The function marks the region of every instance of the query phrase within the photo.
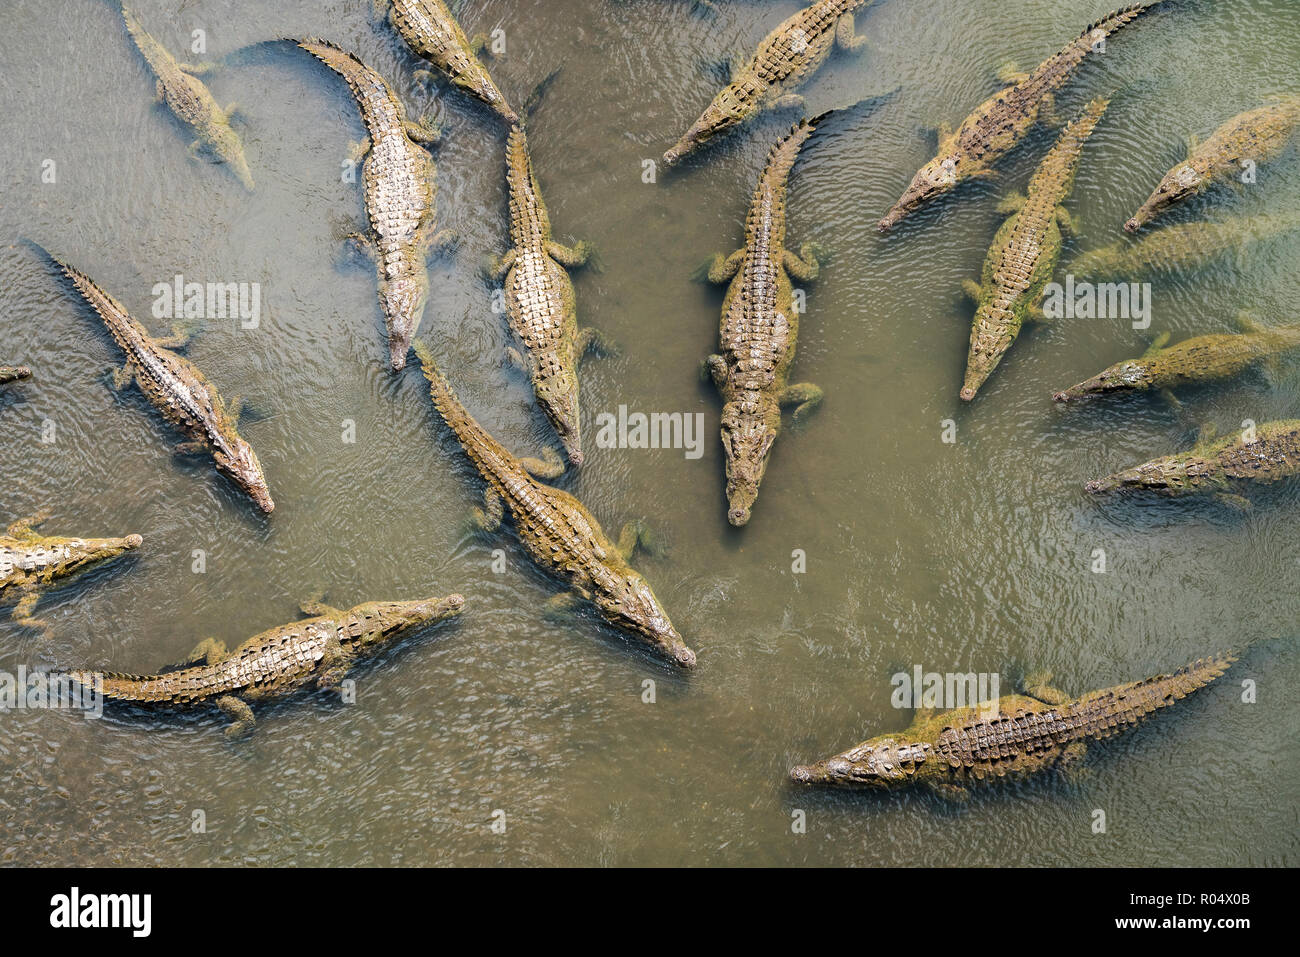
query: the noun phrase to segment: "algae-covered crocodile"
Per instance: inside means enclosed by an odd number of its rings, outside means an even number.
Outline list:
[[[126,356],[124,368],[113,371],[113,387],[120,391],[134,381],[153,406],[188,438],[175,449],[181,455],[211,453],[217,469],[250,496],[262,512],[269,514],[275,508],[258,457],[237,430],[242,402],[237,399],[227,405],[213,385],[194,364],[171,349],[183,347],[187,338],[181,334],[159,339],[151,338],[146,329],[116,300],[86,275],[45,251],[94,310]]]
[[[782,407],[795,406],[793,418],[798,424],[823,401],[822,389],[809,383],[790,385],[788,380],[795,353],[799,319],[793,303],[793,281],[815,281],[820,270],[816,247],[806,243],[798,255],[786,248],[787,182],[802,147],[828,113],[809,120],[803,120],[772,147],[752,198],[745,226],[745,246],[728,256],[716,255],[706,275],[712,283],[730,283],[722,308],[718,353],[708,357],[705,368],[722,397],[721,437],[725,455],[728,519],[733,526],[742,526],[749,520],[775,439],[782,428]]]
[[[664,153],[663,162],[670,167],[719,134],[735,127],[765,110],[802,107],[804,99],[794,92],[820,68],[835,47],[856,52],[865,48],[867,39],[855,36],[854,14],[867,0],[819,0],[785,20],[762,41],[752,58],[735,72],[731,79],[674,147]]]
[[[0,384],[5,384],[32,377],[32,373],[30,369],[26,367],[10,367],[0,366]]]
[[[605,343],[595,328],[578,329],[574,288],[565,268],[577,268],[588,262],[592,251],[585,241],[568,248],[554,239],[550,219],[542,199],[523,126],[513,126],[506,145],[511,249],[488,267],[491,280],[503,283],[508,324],[523,353],[512,347],[507,350],[512,363],[529,376],[540,407],[556,431],[572,463],[579,466],[583,460],[580,426],[578,364],[589,348]]]
[[[281,698],[306,687],[335,688],[357,661],[389,647],[391,642],[408,632],[459,615],[465,599],[456,593],[445,598],[392,602],[369,602],[344,611],[317,603],[304,603],[303,612],[311,618],[271,629],[254,636],[229,653],[221,642],[208,638],[197,647],[183,666],[154,675],[138,675],[75,670],[69,676],[110,700],[156,708],[183,710],[213,705],[233,720],[225,733],[231,739],[252,731],[256,721],[249,703]]]
[[[484,44],[481,37],[469,39],[445,3],[440,0],[375,0],[376,10],[381,13],[387,8],[389,20],[411,50],[437,68],[455,85],[486,104],[508,124],[516,124],[519,118],[500,91],[477,56]]]
[[[1141,276],[1151,273],[1190,269],[1216,257],[1234,254],[1241,263],[1255,244],[1300,230],[1300,220],[1277,217],[1237,217],[1221,222],[1198,221],[1171,225],[1145,234],[1132,241],[1123,241],[1090,251],[1073,260],[1069,269],[1076,277]]]
[[[888,231],[913,212],[970,179],[994,177],[993,166],[1025,138],[1040,120],[1051,120],[1054,115],[1054,94],[1072,77],[1086,57],[1104,40],[1149,11],[1173,0],[1158,0],[1125,7],[1088,26],[1080,36],[1028,74],[1003,73],[1009,85],[975,109],[955,131],[940,128],[938,154],[919,170],[900,199],[878,223],[881,232]]]
[[[189,64],[179,62],[142,27],[138,19],[125,5],[121,5],[121,12],[130,36],[157,78],[156,93],[158,103],[165,103],[174,115],[193,130],[197,137],[190,145],[190,154],[196,157],[200,149],[205,149],[228,166],[246,188],[254,190],[254,181],[246,161],[242,142],[230,125],[230,118],[237,108],[235,104],[222,109],[204,83],[198,77],[213,69],[211,63]]]
[[[1300,324],[1270,328],[1261,326],[1243,315],[1238,320],[1244,333],[1199,336],[1168,347],[1169,333],[1162,334],[1142,357],[1118,363],[1087,380],[1053,395],[1056,401],[1065,403],[1093,396],[1156,390],[1163,393],[1181,386],[1221,381],[1235,377],[1257,363],[1275,361],[1281,354],[1300,348]]]
[[[1254,486],[1266,485],[1300,476],[1300,420],[1285,420],[1256,425],[1236,437],[1216,439],[1213,428],[1203,429],[1197,443],[1191,450],[1163,457],[1088,483],[1085,487],[1088,492],[1099,494],[1120,491],[1148,491],[1164,497],[1179,498],[1198,495],[1208,495],[1229,506],[1245,510],[1251,508],[1251,501],[1242,494]]]
[[[352,159],[363,164],[364,198],[371,234],[353,233],[348,239],[374,262],[377,270],[379,299],[387,327],[391,366],[398,372],[405,367],[411,342],[423,316],[429,293],[428,258],[454,244],[456,236],[449,230],[437,231],[435,222],[436,200],[435,165],[425,145],[437,144],[441,134],[432,126],[408,120],[402,103],[384,78],[351,54],[324,40],[291,40],[343,77],[354,96],[369,137],[354,147]]]
[[[550,462],[515,458],[470,416],[438,369],[427,346],[417,341],[414,346],[428,380],[433,404],[487,484],[484,509],[475,510],[476,523],[488,532],[499,527],[506,509],[511,513],[517,534],[526,551],[539,567],[565,582],[573,589],[554,598],[547,604],[550,612],[565,612],[580,598],[592,603],[607,623],[635,636],[683,668],[693,667],[697,657],[681,638],[645,579],[628,564],[637,545],[647,545],[645,528],[639,523],[629,523],[622,528],[617,545],[608,539],[598,522],[572,494],[538,482],[535,476],[554,479],[564,468],[554,455]]]
[[[17,602],[11,614],[14,621],[26,627],[46,629],[46,623],[32,617],[35,607],[44,593],[95,567],[140,547],[143,538],[136,534],[114,538],[82,538],[50,537],[39,535],[34,529],[47,518],[46,512],[32,518],[13,522],[0,538],[0,603]]]
[[[1201,659],[1174,672],[1085,694],[1075,700],[1047,685],[1047,675],[1023,694],[1008,695],[991,702],[943,713],[919,712],[912,726],[900,733],[877,736],[835,756],[790,770],[791,779],[798,783],[883,790],[922,785],[949,799],[966,800],[971,784],[1004,778],[1023,778],[1052,769],[1077,770],[1090,742],[1104,740],[1137,725],[1222,676],[1236,659],[1232,654]]]
[[[998,231],[984,265],[981,284],[967,283],[966,290],[978,303],[972,326],[965,382],[959,396],[970,402],[1010,348],[1026,319],[1041,317],[1040,299],[1053,274],[1060,255],[1064,233],[1071,231],[1071,219],[1062,204],[1072,190],[1081,150],[1110,103],[1100,97],[1090,103],[1081,115],[1068,125],[1031,180],[1026,197],[1014,196],[1004,201],[1000,209],[1015,212]]]
[[[1300,123],[1300,96],[1285,96],[1268,105],[1237,115],[1222,126],[1204,142],[1191,147],[1187,160],[1168,171],[1155,190],[1134,216],[1124,224],[1127,232],[1135,232],[1174,206],[1208,189],[1212,184],[1241,176],[1247,163],[1261,164],[1269,162],[1281,154]]]

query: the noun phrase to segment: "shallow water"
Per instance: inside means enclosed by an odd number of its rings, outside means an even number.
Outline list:
[[[1300,365],[1185,394],[1181,414],[1152,397],[1058,410],[1050,393],[1144,350],[1148,336],[1123,320],[1066,320],[1026,331],[973,406],[958,402],[971,311],[959,283],[978,276],[1005,189],[1023,187],[1054,133],[1041,129],[1003,165],[1003,183],[972,185],[880,239],[873,226],[933,150],[932,132],[994,92],[1001,63],[1038,64],[1109,6],[1080,0],[880,0],[857,18],[873,45],[861,59],[837,53],[805,92],[815,112],[902,84],[896,97],[827,122],[792,177],[790,241],[822,243],[831,259],[809,294],[793,379],[821,384],[828,399],[805,429],[781,435],[749,527],[726,525],[715,394],[698,381],[699,360],[715,347],[721,293],[688,279],[701,260],[740,245],[747,199],[768,147],[791,117],[766,117],[650,185],[641,173],[697,116],[718,84],[713,64],[754,45],[798,3],[724,0],[711,18],[676,0],[473,0],[459,9],[468,33],[503,28],[508,48],[489,67],[515,103],[557,64],[564,67],[529,123],[534,160],[559,238],[596,243],[601,268],[574,273],[582,320],[618,340],[624,354],[583,366],[588,463],[563,480],[613,532],[625,518],[645,517],[666,549],[638,562],[701,662],[690,677],[676,674],[588,616],[565,628],[539,616],[555,586],[533,569],[512,536],[471,537],[464,522],[483,485],[434,415],[419,368],[389,374],[371,268],[341,260],[339,238],[362,220],[361,195],[339,172],[361,124],[342,82],[302,52],[259,43],[283,35],[320,35],[356,52],[447,133],[437,154],[440,220],[461,233],[461,248],[431,266],[433,290],[422,328],[472,413],[510,448],[531,454],[553,439],[524,379],[503,363],[507,332],[475,267],[505,248],[503,136],[475,102],[414,81],[419,63],[362,0],[135,2],[141,22],[176,53],[199,28],[224,68],[206,78],[219,102],[238,101],[255,195],[221,168],[186,158],[187,131],[152,101],[153,79],[105,0],[10,0],[1,16],[0,361],[30,364],[37,378],[0,392],[0,517],[52,507],[51,534],[144,534],[139,555],[54,594],[41,605],[53,639],[0,623],[0,671],[41,664],[150,671],[211,634],[233,644],[293,617],[298,598],[325,588],[332,603],[464,592],[465,616],[358,668],[355,706],[311,695],[262,709],[252,740],[230,748],[220,719],[21,712],[0,715],[0,859],[16,863],[273,864],[1295,864],[1300,790],[1297,634],[1300,486],[1272,489],[1246,517],[1212,505],[1090,502],[1084,481],[1187,445],[1202,420],[1226,430],[1298,414]],[[895,671],[999,672],[1005,692],[1022,673],[1049,669],[1071,694],[1132,680],[1264,637],[1225,680],[1137,731],[1092,750],[1086,778],[991,787],[957,810],[925,792],[886,797],[797,792],[785,771],[911,721],[889,703]],[[1101,92],[1119,92],[1084,154],[1070,207],[1082,233],[1062,257],[1111,242],[1184,145],[1273,93],[1295,92],[1300,7],[1289,0],[1244,0],[1159,12],[1122,31],[1059,98],[1063,116]],[[209,321],[189,354],[228,397],[242,393],[259,415],[243,429],[264,464],[279,508],[265,521],[203,461],[172,461],[173,433],[134,391],[115,398],[101,379],[118,354],[89,311],[19,238],[59,250],[149,324],[153,285],[173,279],[262,284],[261,325]],[[1154,328],[1181,337],[1227,330],[1243,307],[1266,323],[1296,322],[1300,238],[1292,234],[1186,276],[1154,279]],[[705,452],[596,448],[593,416],[619,408],[705,414]],[[1294,149],[1247,190],[1220,189],[1171,217],[1300,215]],[[1259,703],[1239,702],[1242,678],[1258,681]]]

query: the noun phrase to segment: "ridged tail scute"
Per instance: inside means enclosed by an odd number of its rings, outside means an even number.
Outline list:
[[[1234,652],[1196,660],[1168,675],[1160,675],[1085,696],[1074,705],[1073,711],[1085,717],[1084,737],[1092,738],[1109,737],[1139,723],[1154,712],[1172,705],[1220,678],[1238,659]]]
[[[1081,34],[1081,38],[1090,37],[1096,30],[1102,30],[1109,36],[1131,23],[1143,14],[1174,0],[1154,0],[1154,2],[1132,4],[1115,11],[1089,25]]]

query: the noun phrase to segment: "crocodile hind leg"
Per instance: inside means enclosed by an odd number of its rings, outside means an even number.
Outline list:
[[[428,250],[428,258],[433,258],[444,254],[454,249],[459,245],[460,239],[459,233],[452,229],[446,228],[433,235],[429,241]]]
[[[512,248],[500,257],[496,259],[489,260],[484,270],[484,275],[493,282],[501,282],[505,277],[514,264],[517,257],[517,250]]]
[[[9,537],[21,540],[31,540],[39,538],[34,529],[48,520],[51,511],[47,508],[43,508],[32,516],[14,521],[8,526],[6,533]]]
[[[40,593],[33,586],[24,591],[21,598],[12,611],[11,618],[19,626],[41,632],[43,637],[47,639],[51,637],[52,631],[50,625],[46,621],[33,617],[33,613],[40,598]]]
[[[441,142],[442,136],[441,128],[426,118],[418,122],[409,120],[404,121],[403,126],[407,136],[414,142],[424,146],[435,146]]]
[[[504,513],[504,503],[502,498],[495,488],[489,486],[484,493],[484,507],[472,509],[472,521],[477,529],[486,532],[496,531],[500,527]]]
[[[819,258],[821,254],[820,250],[814,243],[805,243],[800,251],[800,255],[796,255],[790,250],[785,250],[783,256],[783,264],[787,272],[796,282],[813,282],[817,277],[820,270]]]
[[[716,388],[721,390],[726,381],[727,375],[727,368],[725,360],[721,355],[714,354],[707,357],[701,364],[701,378],[712,381]]]
[[[778,403],[783,408],[791,405],[795,406],[791,419],[793,425],[797,427],[802,425],[810,414],[820,405],[824,397],[824,393],[821,388],[810,383],[803,383],[786,387],[778,394]]]
[[[135,379],[135,373],[129,364],[121,367],[113,369],[111,373],[111,384],[114,391],[121,392],[133,383]]]
[[[216,69],[216,64],[210,61],[204,61],[197,63],[190,63],[178,62],[177,67],[183,72],[196,77],[205,75]]]
[[[567,624],[572,618],[579,604],[579,596],[573,592],[563,592],[553,596],[545,602],[543,609],[543,619],[554,624]]]
[[[176,456],[185,456],[198,455],[206,453],[209,447],[206,442],[199,440],[192,440],[176,444],[173,451]]]
[[[970,792],[967,787],[948,781],[927,781],[929,788],[938,796],[951,803],[961,803],[970,799]]]
[[[850,13],[845,13],[837,20],[835,31],[835,43],[836,47],[847,52],[858,53],[864,52],[868,45],[868,38],[856,35],[854,14]]]
[[[1024,690],[1027,695],[1049,705],[1056,706],[1064,704],[1070,700],[1069,696],[1063,692],[1051,686],[1052,674],[1048,672],[1039,672],[1024,677]]]
[[[572,247],[567,247],[553,240],[547,243],[546,248],[547,253],[558,263],[568,269],[578,268],[588,264],[594,253],[594,247],[588,241],[580,241]]]
[[[711,284],[720,285],[730,282],[738,272],[742,264],[746,250],[740,249],[728,256],[718,253],[695,272],[693,279],[707,279]]]
[[[552,448],[545,448],[541,458],[531,457],[522,457],[518,459],[521,466],[533,477],[543,480],[553,480],[563,474],[566,467]]]
[[[580,358],[592,352],[599,356],[607,358],[616,357],[621,354],[621,349],[610,337],[594,327],[584,327],[579,331],[576,344],[576,353]]]
[[[234,695],[223,695],[215,700],[215,705],[225,714],[232,719],[232,723],[227,727],[224,733],[228,740],[235,740],[243,737],[250,733],[255,726],[256,722],[252,709],[245,701]]]
[[[634,520],[626,523],[622,526],[616,545],[616,549],[624,561],[630,561],[638,547],[651,557],[660,554],[661,549],[644,521],[640,520]]]
[[[229,656],[229,651],[224,643],[218,639],[212,637],[208,637],[199,642],[194,648],[189,655],[177,663],[177,667],[191,666],[200,663],[211,665],[218,663]]]
[[[317,617],[328,616],[341,618],[345,613],[340,610],[324,602],[325,591],[321,590],[314,593],[299,603],[299,609],[302,615],[309,617]]]
[[[1068,783],[1077,785],[1083,782],[1087,776],[1087,768],[1082,764],[1088,750],[1086,744],[1081,741],[1075,741],[1066,746],[1057,760],[1056,766]]]

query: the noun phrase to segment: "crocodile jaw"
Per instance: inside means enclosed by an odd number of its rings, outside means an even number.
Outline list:
[[[756,401],[749,396],[726,404],[721,421],[721,435],[726,461],[726,494],[728,501],[728,521],[739,528],[748,522],[764,475],[771,449],[780,427],[780,409],[774,402]]]
[[[579,384],[576,376],[562,374],[534,382],[535,393],[540,406],[561,440],[571,463],[576,466],[582,464],[584,457],[581,445],[579,406]]]
[[[1094,377],[1060,392],[1054,393],[1054,400],[1061,403],[1079,400],[1095,395],[1144,390],[1150,387],[1147,371],[1140,363],[1124,362],[1111,367]]]
[[[250,446],[241,439],[237,439],[232,445],[231,454],[227,455],[219,452],[214,456],[219,470],[226,474],[243,490],[249,495],[264,514],[269,514],[274,510],[275,506],[258,459]]]
[[[731,113],[718,106],[716,98],[674,147],[665,152],[663,159],[664,164],[670,167],[676,165],[681,159],[721,133],[737,125],[743,120],[744,116]],[[728,92],[724,90],[719,99]]]
[[[618,583],[615,589],[598,593],[594,599],[602,615],[610,624],[639,636],[680,667],[690,669],[697,663],[695,653],[687,646],[646,582],[634,571],[629,570]]]
[[[1170,172],[1162,181],[1155,192],[1132,218],[1126,222],[1124,227],[1127,232],[1134,233],[1150,222],[1164,210],[1198,192],[1205,179],[1189,165],[1184,165]]]
[[[371,641],[382,641],[393,638],[414,629],[459,616],[465,600],[460,594],[453,594],[443,598],[433,598],[401,602],[378,602],[360,606],[348,613],[364,619],[373,619],[376,626],[369,634]]]
[[[911,777],[903,770],[897,743],[891,739],[873,739],[843,753],[809,765],[795,766],[790,772],[790,779],[798,784],[883,789],[910,781]]]

